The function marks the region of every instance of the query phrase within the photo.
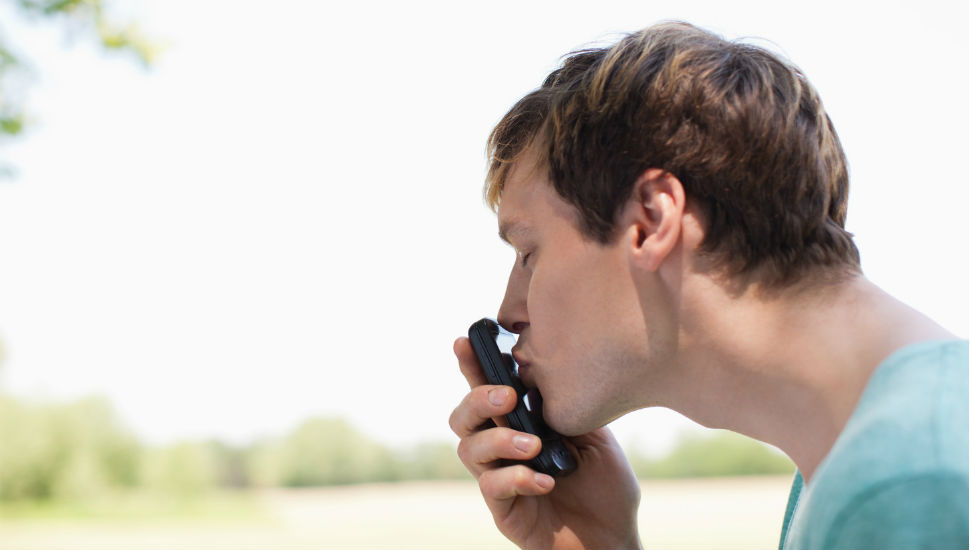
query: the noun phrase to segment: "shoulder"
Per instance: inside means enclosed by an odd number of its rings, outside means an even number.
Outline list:
[[[966,548],[968,541],[968,477],[957,472],[941,471],[919,473],[885,480],[853,495],[833,519],[822,540],[821,547],[834,548]]]
[[[899,476],[909,476],[921,473],[954,470],[967,473],[968,412],[968,365],[966,341],[922,342],[898,351],[885,360],[873,374],[852,415],[818,472],[818,477],[833,476],[837,478],[876,482]]]
[[[961,546],[967,546],[968,456],[968,347],[966,341],[924,342],[902,349],[887,358],[874,373],[848,423],[802,496],[797,521],[803,542],[820,547],[878,547],[947,546],[945,540],[963,540]]]

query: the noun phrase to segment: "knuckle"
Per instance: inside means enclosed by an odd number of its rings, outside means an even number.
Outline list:
[[[469,440],[466,438],[464,438],[459,441],[457,448],[457,454],[462,463],[466,465],[466,466],[471,463],[470,457],[470,453],[471,453]]]
[[[497,498],[497,477],[499,470],[488,470],[479,475],[479,488],[484,497],[489,498]]]
[[[483,446],[488,448],[488,449],[495,457],[505,457],[503,451],[505,447],[505,438],[504,433],[508,429],[499,427],[493,426],[482,430],[480,437],[482,438]]]
[[[523,465],[518,465],[514,467],[513,482],[516,487],[522,487],[528,484],[532,477],[531,470],[527,467]]]
[[[459,435],[460,421],[459,423],[461,404],[452,411],[452,412],[449,418],[449,426],[453,432]]]
[[[467,434],[470,428],[468,421],[470,414],[474,414],[473,392],[469,392],[455,408],[452,412],[449,418],[449,425],[453,432],[462,437]]]

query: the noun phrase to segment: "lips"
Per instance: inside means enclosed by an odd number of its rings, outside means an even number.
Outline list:
[[[526,360],[518,350],[513,349],[512,354],[518,366],[518,375],[520,379],[527,388],[536,388],[537,386],[536,382],[533,376],[531,364]]]

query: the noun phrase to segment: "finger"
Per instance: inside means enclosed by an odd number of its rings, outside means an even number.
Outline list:
[[[459,443],[457,452],[460,459],[467,469],[477,478],[485,471],[497,467],[500,459],[519,460],[526,460],[535,457],[541,449],[541,440],[536,436],[507,428],[499,427],[478,432],[462,439]]]
[[[449,419],[449,424],[453,432],[457,434],[460,438],[464,438],[480,430],[483,424],[492,418],[498,423],[505,423],[504,415],[510,412],[515,408],[516,402],[515,392],[511,387],[503,386],[480,385],[471,390],[454,410]]]
[[[555,487],[555,480],[551,476],[536,472],[524,465],[516,465],[484,471],[479,478],[479,486],[487,504],[494,517],[499,518],[507,517],[518,496],[537,496],[549,493]]]
[[[472,388],[489,383],[484,374],[467,336],[456,339],[453,345],[453,349],[455,354],[458,359],[460,370]]]

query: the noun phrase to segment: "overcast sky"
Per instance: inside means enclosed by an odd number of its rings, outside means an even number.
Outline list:
[[[856,235],[867,276],[963,338],[968,335],[968,15],[966,2],[632,2],[347,3],[138,0],[117,4],[168,48],[150,72],[123,56],[104,53],[83,36],[69,41],[55,25],[26,23],[5,6],[0,11],[0,29],[36,67],[29,107],[36,121],[24,138],[3,145],[3,158],[18,169],[18,178],[0,184],[0,336],[7,351],[0,387],[21,396],[68,398],[95,393],[108,396],[128,423],[150,442],[211,435],[239,442],[284,431],[310,415],[339,414],[386,443],[404,444],[425,438],[450,439],[446,418],[466,390],[450,347],[475,319],[496,313],[514,253],[497,239],[494,217],[481,202],[485,139],[493,124],[570,50],[669,18],[685,19],[730,37],[750,37],[789,56],[817,86],[847,151],[852,176],[848,226]],[[688,422],[667,410],[633,413],[616,424],[621,440],[650,450],[665,446]]]

